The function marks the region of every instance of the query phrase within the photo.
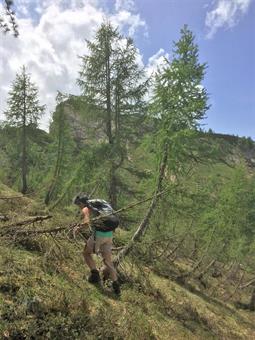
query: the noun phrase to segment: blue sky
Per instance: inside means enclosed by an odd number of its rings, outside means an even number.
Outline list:
[[[255,43],[255,0],[67,0],[16,0],[18,22],[20,33],[18,40],[9,36],[4,36],[0,44],[0,112],[6,107],[6,99],[10,84],[23,64],[27,65],[33,81],[39,86],[41,102],[47,104],[47,113],[42,122],[42,126],[47,129],[49,122],[50,115],[55,106],[55,97],[58,90],[69,93],[80,94],[76,82],[79,69],[78,55],[88,53],[84,40],[93,38],[93,34],[106,17],[123,32],[132,36],[139,51],[140,60],[150,72],[155,69],[164,55],[171,54],[173,40],[178,40],[181,27],[185,24],[194,32],[200,53],[200,61],[209,63],[204,84],[210,95],[211,108],[207,113],[208,118],[204,121],[205,129],[211,128],[215,131],[243,136],[250,136],[255,140]]]
[[[172,40],[179,40],[179,30],[184,24],[188,24],[190,29],[194,32],[199,48],[201,62],[208,62],[208,68],[204,84],[210,94],[210,101],[211,107],[207,114],[208,117],[205,128],[211,128],[218,132],[255,137],[255,1],[251,2],[249,9],[238,21],[234,27],[227,29],[225,25],[219,28],[212,38],[208,39],[205,24],[206,12],[213,8],[213,2],[201,0],[136,0],[136,5],[141,16],[147,22],[149,39],[137,39],[138,46],[143,53],[145,61],[152,55],[161,48],[168,52],[172,51]]]

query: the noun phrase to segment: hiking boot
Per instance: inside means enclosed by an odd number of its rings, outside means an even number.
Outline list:
[[[98,270],[97,269],[93,269],[92,268],[91,273],[88,279],[88,282],[94,284],[99,283],[101,279],[100,280],[100,275]]]
[[[118,281],[114,281],[112,284],[112,287],[115,294],[119,296],[121,293],[120,289],[120,285]]]

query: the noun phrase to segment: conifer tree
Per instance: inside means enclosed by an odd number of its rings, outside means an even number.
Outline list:
[[[38,122],[45,109],[45,105],[40,105],[38,97],[38,90],[36,86],[32,82],[29,75],[26,69],[23,65],[21,73],[17,73],[16,78],[12,84],[11,89],[9,93],[9,97],[7,101],[8,107],[7,111],[5,113],[7,121],[9,125],[17,127],[21,133],[20,137],[21,155],[21,164],[22,184],[21,193],[27,193],[28,189],[27,179],[28,171],[28,128],[32,127],[36,128],[38,126]]]
[[[174,42],[173,57],[172,61],[165,59],[165,65],[156,75],[152,108],[152,114],[159,122],[159,127],[157,135],[157,142],[159,146],[159,152],[161,152],[161,161],[158,179],[157,190],[161,189],[165,169],[168,164],[172,168],[180,168],[180,162],[182,162],[189,156],[188,143],[185,143],[189,136],[193,138],[193,133],[196,132],[201,120],[203,119],[208,108],[207,102],[208,96],[206,91],[202,84],[206,68],[206,64],[199,62],[198,46],[194,41],[195,37],[186,25],[181,30],[181,37],[179,41]]]
[[[147,83],[143,69],[139,66],[136,60],[137,52],[132,40],[124,38],[110,23],[103,23],[97,32],[94,41],[87,41],[90,54],[82,57],[82,68],[78,82],[82,90],[84,97],[93,109],[97,109],[101,111],[110,152],[109,196],[112,205],[116,208],[117,200],[117,171],[123,162],[126,151],[126,141],[130,135],[130,120],[133,120],[133,130],[135,125],[134,120],[139,114],[144,113],[145,103],[143,99],[147,89]]]
[[[159,196],[159,194],[163,187],[163,182],[167,166],[178,169],[180,165],[188,156],[188,152],[184,147],[190,144],[186,142],[189,136],[194,137],[192,136],[199,124],[200,120],[204,118],[205,113],[208,108],[207,101],[208,97],[206,92],[201,83],[204,77],[206,65],[199,63],[198,54],[198,47],[194,41],[194,35],[185,25],[181,32],[181,37],[179,41],[174,43],[173,57],[171,61],[166,59],[163,67],[156,73],[154,88],[154,95],[151,112],[153,116],[158,123],[158,130],[156,134],[157,151],[161,160],[159,165],[155,193],[147,212],[134,235],[131,242],[119,253],[116,263],[118,263],[122,257],[126,255],[132,247],[133,242],[140,240],[146,231],[151,217],[155,209]]]

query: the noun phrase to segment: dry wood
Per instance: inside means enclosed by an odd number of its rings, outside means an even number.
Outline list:
[[[254,278],[249,281],[240,286],[240,289],[244,289],[249,287],[250,286],[254,283],[255,283],[255,278]]]
[[[216,260],[217,259],[213,259],[197,276],[198,279],[202,279],[203,277],[214,264],[215,264]]]
[[[176,258],[177,251],[181,246],[185,240],[187,236],[187,234],[185,234],[177,244],[175,248],[172,250],[170,252],[167,256],[167,259],[171,260],[170,261],[170,262],[174,262]],[[170,257],[173,256],[172,258]]]
[[[24,198],[24,195],[21,195],[17,196],[1,196],[0,199],[3,200],[10,200],[20,198]]]
[[[232,274],[233,270],[234,265],[235,267],[236,261],[236,260],[231,263],[230,264],[226,270],[226,274],[224,279],[221,281],[219,280],[218,284],[214,287],[214,291],[212,291],[210,295],[212,296],[215,291],[217,291],[217,290],[220,286],[225,284],[228,279],[229,279]]]
[[[235,295],[241,284],[244,277],[244,274],[246,273],[242,272],[240,278],[234,288],[233,292],[228,295],[224,300],[224,301],[228,301],[230,299]]]
[[[154,260],[157,259],[161,258],[166,252],[168,250],[169,246],[172,241],[172,239],[170,239],[167,243],[166,245],[161,252],[153,257]],[[151,247],[150,249],[152,249]]]
[[[217,261],[217,257],[215,258],[211,261],[210,262],[205,268],[205,269],[200,272],[197,277],[197,278],[202,279],[203,277],[208,271],[215,263]],[[226,245],[225,241],[222,247],[222,250],[218,252],[221,253],[223,251],[224,251]]]
[[[193,274],[199,267],[208,253],[208,251],[212,243],[214,234],[216,229],[216,227],[214,227],[211,234],[210,238],[205,250],[202,254],[199,260],[194,265],[191,270],[186,273],[185,273],[181,275],[180,276],[181,279],[187,278]]]
[[[27,225],[37,222],[40,222],[49,219],[53,217],[52,215],[47,215],[45,216],[37,216],[27,219],[28,220],[18,221],[16,222],[8,225],[4,225],[1,229],[16,227],[20,226]]]

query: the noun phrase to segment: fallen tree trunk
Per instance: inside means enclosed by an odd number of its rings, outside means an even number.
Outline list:
[[[255,278],[253,278],[253,279],[247,282],[240,286],[240,289],[242,289],[246,288],[250,286],[254,283],[255,283]]]
[[[18,196],[2,196],[1,195],[0,200],[10,200],[19,198],[23,198],[26,196],[24,195],[20,195]]]
[[[25,220],[17,222],[7,225],[2,226],[0,229],[0,237],[2,237],[9,238],[18,235],[16,234],[23,235],[35,232],[35,230],[28,230],[24,228],[25,229],[20,230],[19,227],[24,227],[37,222],[41,222],[50,218],[52,218],[52,216],[51,215],[48,215],[44,216],[36,216],[32,218]]]
[[[50,215],[47,215],[45,216],[37,216],[30,218],[29,219],[17,222],[8,225],[4,225],[1,229],[9,228],[14,227],[22,226],[31,224],[36,222],[40,222],[51,218],[54,216]]]

